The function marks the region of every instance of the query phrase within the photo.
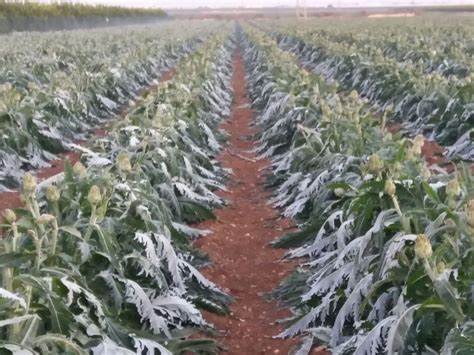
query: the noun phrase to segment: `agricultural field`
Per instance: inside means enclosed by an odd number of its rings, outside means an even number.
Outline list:
[[[306,20],[170,21],[153,24],[48,32],[16,32],[0,36],[0,209],[3,216],[0,226],[0,353],[10,354],[368,354],[474,354],[474,183],[472,161],[474,157],[474,26],[469,16],[427,16],[401,19],[330,18]]]
[[[290,23],[285,24],[270,34],[281,48],[297,56],[304,67],[338,85],[339,89],[348,91],[355,90],[362,96],[381,114],[390,111],[394,122],[401,125],[401,130],[412,134],[421,133],[449,148],[449,156],[472,160],[474,155],[470,142],[474,136],[473,78],[474,50],[473,36],[474,26],[471,18],[454,18],[435,17],[424,20],[422,27],[416,19],[353,20],[349,22],[341,20],[322,20],[315,24],[310,23],[300,26]]]
[[[474,125],[472,67],[472,37],[463,35],[472,31],[472,26],[455,21],[441,22],[442,29],[433,30],[436,19],[428,19],[423,27],[411,20],[384,20],[374,22],[334,23],[307,23],[302,29],[297,22],[255,24],[246,30],[246,55],[253,106],[258,113],[256,123],[260,128],[258,152],[264,157],[271,158],[272,174],[267,183],[275,192],[272,202],[286,216],[298,221],[298,230],[283,236],[273,242],[274,247],[290,248],[286,259],[303,259],[301,267],[274,291],[274,296],[293,310],[294,317],[280,337],[303,335],[302,353],[308,353],[314,344],[322,342],[334,354],[424,353],[467,354],[473,352],[471,254],[473,231],[473,184],[470,160],[474,149],[472,136]],[[433,139],[447,148],[433,150]],[[433,153],[444,150],[444,156],[433,160]]]

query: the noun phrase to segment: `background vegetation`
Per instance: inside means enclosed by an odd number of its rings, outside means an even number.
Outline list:
[[[64,4],[54,4],[50,5],[33,3],[13,3],[0,0],[0,33],[4,33],[14,31],[29,31],[34,30],[41,31],[50,30],[69,29],[93,26],[105,26],[123,24],[123,23],[150,22],[166,17],[166,13],[160,9],[150,9],[128,8],[113,6],[96,6]]]

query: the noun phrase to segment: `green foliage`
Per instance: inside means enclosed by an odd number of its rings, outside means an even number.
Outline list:
[[[213,27],[188,26],[187,31],[180,31],[180,40],[176,39],[178,26],[169,23],[158,26],[128,27],[121,29],[94,30],[47,33],[18,33],[6,36],[0,46],[0,133],[0,190],[17,187],[22,171],[44,167],[59,153],[70,148],[70,144],[88,135],[99,125],[105,124],[105,120],[123,110],[139,96],[141,90],[154,84],[164,72],[197,48]],[[17,45],[20,40],[23,46]]]
[[[47,30],[73,28],[80,26],[120,24],[120,21],[143,23],[143,21],[151,21],[166,17],[166,13],[160,9],[127,8],[123,7],[98,5],[96,6],[76,4],[42,4],[31,2],[22,3],[0,0],[0,32],[22,31],[29,30]]]
[[[471,161],[474,157],[471,141],[474,135],[473,114],[472,106],[474,89],[472,69],[473,57],[472,47],[467,39],[473,35],[469,20],[461,17],[424,17],[422,22],[418,19],[393,19],[373,20],[361,19],[321,21],[309,24],[306,28],[301,29],[293,23],[267,27],[281,48],[295,54],[308,69],[331,80],[336,80],[343,90],[356,90],[371,103],[374,109],[401,123],[402,130],[411,133],[429,131],[441,144],[451,146],[447,154]]]
[[[1,260],[0,315],[0,347],[3,352],[34,354],[42,353],[107,354],[159,353],[166,355],[192,352],[213,354],[219,351],[215,341],[192,336],[197,330],[208,331],[210,327],[201,316],[200,308],[225,314],[231,298],[196,270],[203,258],[192,250],[190,241],[209,232],[189,227],[194,220],[182,213],[185,208],[196,219],[205,219],[223,201],[213,192],[221,187],[224,172],[214,161],[222,138],[215,129],[219,121],[227,115],[232,99],[230,93],[231,47],[225,28],[211,36],[206,44],[191,54],[177,66],[178,74],[168,83],[161,83],[122,120],[110,127],[110,134],[89,144],[81,159],[84,164],[66,165],[64,174],[37,185],[31,175],[24,175],[22,189],[25,207],[9,213],[0,245]],[[177,106],[178,98],[193,104]]]
[[[275,191],[272,201],[286,216],[297,219],[300,225],[299,231],[282,237],[273,244],[278,247],[290,247],[287,258],[304,258],[298,270],[273,291],[276,297],[292,307],[295,316],[280,337],[302,335],[306,337],[299,353],[309,353],[312,343],[323,342],[333,354],[366,354],[423,353],[448,349],[452,353],[466,353],[471,349],[472,289],[473,272],[472,257],[474,214],[473,178],[469,168],[459,165],[451,175],[440,168],[430,170],[421,154],[425,139],[420,135],[410,139],[387,133],[384,120],[374,115],[369,105],[356,91],[335,93],[338,82],[326,83],[322,78],[300,69],[292,56],[278,47],[277,42],[258,29],[247,28],[243,37],[252,104],[258,113],[255,123],[260,130],[259,150],[262,155],[271,159],[272,176],[269,180]]]

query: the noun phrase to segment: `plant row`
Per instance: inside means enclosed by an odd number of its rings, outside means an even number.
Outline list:
[[[332,41],[336,47],[339,43],[356,53],[364,57],[376,55],[383,56],[401,63],[405,62],[411,64],[418,70],[425,73],[436,73],[446,76],[466,77],[472,72],[474,49],[471,38],[473,29],[467,18],[447,16],[424,16],[421,25],[419,18],[403,18],[381,19],[354,18],[349,21],[345,19],[318,19],[318,21],[309,21],[303,24],[299,34],[304,35],[314,43]],[[294,28],[294,23],[292,21],[284,25],[289,29]]]
[[[471,74],[459,77],[454,75],[443,76],[437,72],[426,73],[423,67],[424,57],[415,62],[410,58],[400,61],[384,55],[382,49],[368,39],[364,41],[365,50],[343,41],[334,41],[326,32],[315,36],[310,32],[296,33],[295,27],[288,30],[278,31],[271,33],[282,48],[296,55],[305,67],[339,84],[341,89],[346,91],[355,90],[370,101],[379,112],[391,114],[391,118],[400,123],[402,129],[414,135],[420,133],[426,135],[443,145],[449,146],[448,155],[471,161],[474,157],[474,148],[472,141],[474,134],[473,111],[474,85]],[[457,33],[452,29],[453,36]]]
[[[209,30],[192,27],[178,35],[176,25],[135,28],[130,26],[124,30],[60,32],[52,34],[17,34],[5,37],[0,48],[2,66],[0,70],[0,190],[17,187],[23,171],[48,166],[49,161],[69,148],[67,144],[79,139],[128,105],[130,99],[135,99],[141,89],[157,83],[162,73],[171,68],[182,58],[196,50],[203,41],[194,35],[207,36]],[[18,41],[23,45],[18,47]]]
[[[81,26],[104,26],[114,24],[121,24],[125,20],[129,22],[142,23],[145,21],[155,21],[166,16],[166,13],[160,9],[151,9],[129,8],[114,6],[95,6],[75,4],[42,4],[31,2],[16,2],[0,0],[0,33],[15,31],[62,30],[63,29],[74,28]]]
[[[226,173],[216,163],[214,157],[224,136],[215,127],[228,114],[232,98],[230,85],[233,42],[228,38],[228,29],[224,28],[202,44],[198,50],[178,64],[177,73],[170,81],[161,83],[121,121],[115,123],[108,135],[85,148],[81,161],[72,166],[66,164],[65,172],[37,185],[32,174],[23,175],[22,192],[25,208],[6,211],[1,244],[0,333],[0,347],[7,353],[137,354],[147,353],[176,354],[193,352],[216,353],[216,343],[193,333],[211,329],[202,317],[200,308],[225,314],[230,298],[196,270],[206,261],[204,256],[191,249],[190,241],[209,232],[189,227],[190,223],[213,217],[212,208],[224,202],[213,191],[224,188],[222,181]]]
[[[261,155],[271,158],[271,175],[266,182],[276,191],[271,202],[286,216],[294,218],[299,224],[298,230],[283,236],[273,243],[275,247],[291,248],[286,258],[302,261],[297,270],[274,291],[274,296],[293,311],[294,315],[280,337],[301,335],[305,338],[298,354],[310,353],[313,344],[323,343],[334,354],[401,354],[426,353],[467,354],[473,351],[473,326],[472,287],[474,276],[472,249],[474,237],[474,181],[469,168],[458,166],[451,175],[436,166],[428,167],[422,156],[423,136],[408,139],[388,133],[382,120],[372,114],[370,105],[354,90],[347,94],[338,92],[338,88],[321,77],[302,70],[293,56],[279,48],[277,43],[263,32],[246,27],[245,54],[252,105],[257,112],[256,123],[260,130],[259,141]]]

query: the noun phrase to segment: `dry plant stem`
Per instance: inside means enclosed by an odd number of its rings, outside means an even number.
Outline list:
[[[249,158],[238,153],[236,153],[230,150],[228,150],[228,152],[230,155],[238,157],[242,159],[250,162],[255,163],[257,160]]]
[[[49,255],[51,256],[55,255],[56,248],[57,244],[58,236],[59,229],[57,220],[55,218],[52,223],[53,223],[53,229],[51,242],[50,246]]]
[[[3,268],[2,270],[3,288],[10,292],[12,291],[12,272],[11,268]]]
[[[92,205],[92,208],[90,217],[87,229],[83,239],[86,242],[88,242],[94,230],[94,226],[96,225],[98,218],[96,205]],[[79,252],[79,250],[76,250],[74,257],[75,261],[76,260],[80,257]]]
[[[92,207],[91,215],[86,233],[84,237],[84,241],[87,242],[88,242],[91,236],[97,221],[98,217],[96,212],[97,208],[94,204]]]
[[[57,224],[61,225],[61,214],[59,210],[59,207],[57,202],[54,202],[53,205],[53,213],[56,217],[57,222],[56,222]]]
[[[35,234],[37,233],[32,233],[32,235],[36,250],[36,254],[34,266],[34,270],[35,276],[39,272],[41,264],[42,252],[42,247],[45,236],[39,237]]]
[[[8,253],[10,252],[15,253],[16,251],[16,245],[18,237],[18,231],[17,227],[16,222],[11,223],[11,228],[13,235],[11,239],[11,245],[8,245],[8,241],[6,238],[4,242],[5,244],[5,252]],[[3,287],[7,290],[11,292],[13,289],[13,272],[12,268],[3,268],[2,271]]]
[[[396,195],[391,196],[391,198],[394,205],[394,207],[398,214],[400,218],[403,228],[405,231],[405,232],[409,233],[411,232],[411,228],[409,219],[405,216],[403,214],[400,208],[400,206],[397,198]]]
[[[11,250],[14,254],[17,250],[17,242],[19,237],[18,230],[16,223],[17,222],[13,222],[11,226],[12,232],[13,232],[12,245],[12,250]]]
[[[424,268],[431,280],[431,281],[435,282],[437,280],[437,276],[431,265],[429,260],[427,259],[423,259],[422,263],[423,263]]]

